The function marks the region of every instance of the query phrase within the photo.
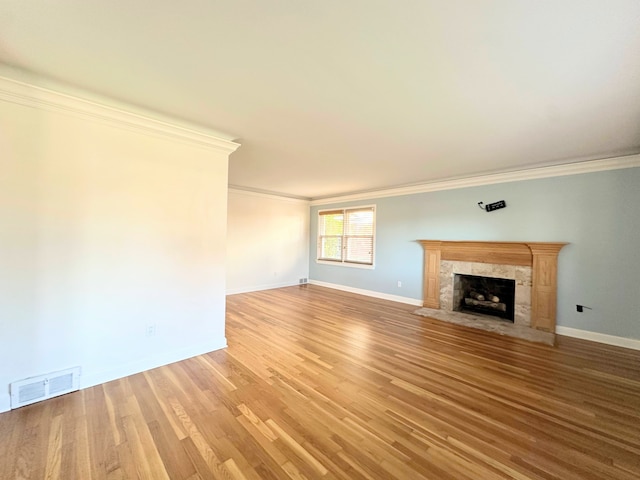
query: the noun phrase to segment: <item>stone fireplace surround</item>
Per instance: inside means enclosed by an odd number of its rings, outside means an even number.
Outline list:
[[[460,310],[456,304],[456,296],[460,301],[462,292],[456,286],[455,275],[468,275],[513,280],[515,281],[515,291],[514,324],[523,325],[530,327],[531,313],[531,267],[507,265],[466,262],[461,262],[442,260],[440,264],[440,303],[441,309],[448,311]]]
[[[501,242],[420,240],[425,252],[424,259],[424,307],[418,314],[457,323],[540,342],[553,344],[555,339],[557,284],[557,257],[560,250],[567,243],[553,242]],[[516,280],[514,323],[510,324],[498,319],[494,320],[454,311],[453,296],[455,274],[475,275]]]

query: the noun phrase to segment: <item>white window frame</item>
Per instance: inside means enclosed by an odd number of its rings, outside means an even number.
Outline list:
[[[366,269],[375,269],[376,247],[376,204],[371,205],[364,205],[345,207],[338,207],[320,210],[317,213],[317,234],[316,239],[317,243],[316,250],[316,264],[339,266]],[[348,261],[344,260],[344,252],[342,260],[329,260],[320,258],[321,240],[321,233],[320,229],[321,215],[324,212],[341,210],[346,213],[348,211],[366,210],[370,208],[373,212],[372,239],[372,264]],[[343,239],[342,243],[343,253],[346,246],[344,240],[345,235],[343,230]]]

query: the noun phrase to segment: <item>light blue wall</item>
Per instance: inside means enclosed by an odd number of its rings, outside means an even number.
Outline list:
[[[551,241],[570,242],[560,252],[558,266],[558,325],[628,338],[640,339],[640,167],[601,172],[385,198],[381,198],[312,207],[310,231],[310,279],[357,288],[418,299],[422,298],[423,250],[416,241],[420,239],[454,240]],[[375,204],[377,209],[376,261],[374,270],[317,264],[315,260],[317,240],[317,210],[332,207]],[[508,208],[488,213],[483,211],[476,205],[480,201],[489,203],[505,199]],[[583,313],[576,313],[576,303],[594,308]],[[402,281],[402,288],[397,287],[398,280]]]

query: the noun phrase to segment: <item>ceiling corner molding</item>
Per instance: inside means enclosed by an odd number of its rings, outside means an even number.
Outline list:
[[[228,154],[232,153],[241,145],[235,142],[221,138],[213,134],[194,128],[185,127],[172,122],[153,118],[153,112],[137,113],[121,108],[111,106],[11,79],[0,75],[0,100],[7,102],[40,109],[52,112],[91,120],[132,131],[150,135],[157,135],[200,145],[222,151]]]
[[[310,199],[306,199],[304,198],[287,196],[275,193],[256,191],[233,185],[228,185],[228,192],[231,193],[240,195],[256,197],[281,201],[299,204],[310,205]]]
[[[511,182],[581,174],[612,170],[640,167],[640,154],[623,156],[587,161],[509,172],[457,179],[385,189],[357,193],[311,200],[311,206],[324,205],[333,203],[399,196],[488,185]]]

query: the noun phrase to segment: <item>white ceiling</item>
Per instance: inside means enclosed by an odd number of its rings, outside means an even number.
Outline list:
[[[640,1],[636,0],[228,0],[40,0],[1,0],[0,5],[0,62],[68,84],[221,131],[243,144],[230,160],[230,184],[245,188],[311,198],[623,155],[640,152]]]

